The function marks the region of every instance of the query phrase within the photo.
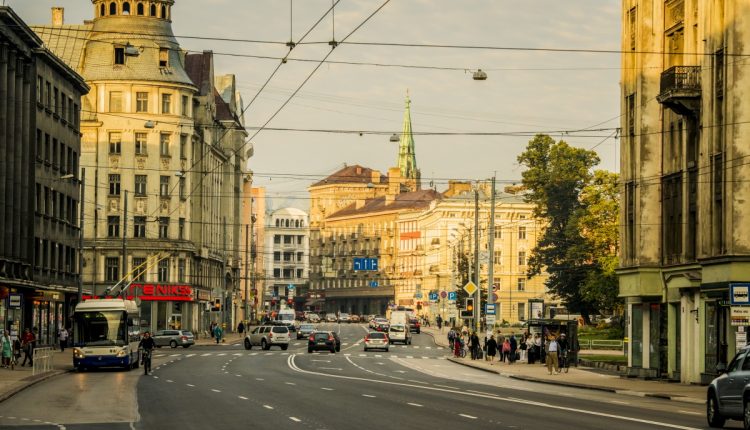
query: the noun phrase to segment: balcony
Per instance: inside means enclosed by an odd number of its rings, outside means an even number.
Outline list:
[[[660,93],[657,97],[657,100],[666,107],[681,115],[697,117],[700,111],[701,93],[701,70],[700,66],[674,66],[662,72],[660,83]]]

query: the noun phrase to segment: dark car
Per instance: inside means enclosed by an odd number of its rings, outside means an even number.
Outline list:
[[[416,332],[414,333],[420,334],[421,326],[418,319],[416,318],[409,318],[409,328],[411,332]]]
[[[750,348],[746,347],[739,351],[727,366],[721,375],[713,380],[708,387],[707,394],[707,420],[710,427],[723,427],[727,419],[744,420],[745,428],[749,428],[750,409],[750,391],[748,385],[750,378]]]
[[[387,333],[390,327],[390,323],[388,322],[378,322],[375,326],[375,330],[379,332],[385,332]]]
[[[319,331],[310,335],[308,339],[308,353],[319,350],[328,350],[332,353],[339,352],[341,348],[341,342],[338,334],[332,331]]]
[[[297,340],[304,338],[309,336],[316,331],[314,326],[311,324],[301,324],[298,330],[297,331],[296,336]]]

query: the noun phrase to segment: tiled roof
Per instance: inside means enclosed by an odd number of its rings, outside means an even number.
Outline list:
[[[374,170],[369,168],[358,165],[353,165],[351,166],[346,166],[322,180],[312,185],[312,187],[334,184],[356,183],[363,184],[372,182],[372,174]],[[380,183],[387,183],[387,176],[381,174],[380,179]]]
[[[424,189],[416,191],[397,194],[391,203],[387,203],[385,197],[380,197],[368,200],[365,205],[358,209],[351,205],[331,215],[328,219],[372,213],[386,212],[409,209],[420,209],[429,206],[432,201],[442,199],[442,194],[432,189]]]
[[[202,52],[204,53],[187,54],[185,57],[185,69],[188,75],[193,82],[199,89],[201,96],[205,96],[211,91],[215,92],[215,91],[211,77],[211,70],[212,54],[209,52]]]
[[[89,37],[92,28],[92,24],[84,24],[82,25],[46,26],[33,26],[31,27],[38,36],[43,40],[46,47],[62,60],[70,67],[81,74],[82,57],[86,41]]]

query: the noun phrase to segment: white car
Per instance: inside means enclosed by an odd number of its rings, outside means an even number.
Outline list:
[[[382,349],[388,353],[389,347],[389,341],[388,337],[385,333],[379,332],[370,332],[364,339],[364,350],[365,352],[372,349]]]
[[[411,335],[408,326],[401,324],[394,324],[389,327],[388,331],[388,335],[389,343],[392,344],[397,342],[401,342],[405,345],[411,345]]]
[[[337,322],[337,319],[336,314],[332,313],[328,313],[326,316],[326,322]]]
[[[350,318],[349,314],[345,313],[340,313],[339,315],[338,322],[343,323],[348,323],[350,322]]]
[[[272,346],[278,346],[283,350],[287,350],[290,342],[290,331],[288,327],[283,325],[266,325],[257,327],[251,332],[247,334],[244,340],[244,345],[245,349],[250,350],[254,346],[259,346],[264,350],[268,350]]]

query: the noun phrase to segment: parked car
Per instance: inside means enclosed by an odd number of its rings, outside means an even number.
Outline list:
[[[159,330],[154,333],[153,337],[157,347],[168,346],[175,348],[180,346],[187,348],[195,344],[195,339],[192,332],[184,330]]]
[[[296,336],[297,340],[307,337],[310,335],[315,332],[315,327],[311,324],[301,324],[299,328],[296,333]]]
[[[418,318],[412,317],[413,318],[409,318],[409,327],[411,332],[416,332],[414,333],[420,334],[421,328],[420,322],[419,322]]]
[[[328,313],[327,315],[326,313],[326,322],[333,323],[337,322],[337,318],[336,314],[332,313]]]
[[[350,321],[350,315],[347,313],[340,313],[338,318],[338,322],[341,323],[349,323]]]
[[[750,379],[750,347],[745,347],[739,351],[727,366],[725,371],[710,383],[707,390],[707,404],[706,415],[709,426],[721,428],[728,419],[737,420],[743,420],[745,429],[750,428],[750,388],[747,383]]]
[[[411,344],[411,336],[410,331],[406,325],[400,324],[394,324],[389,327],[388,332],[388,339],[391,344],[398,342],[402,342],[405,346]]]
[[[336,332],[330,331],[319,331],[310,335],[308,339],[308,353],[318,350],[328,350],[332,353],[339,352],[341,348],[341,341]]]
[[[389,349],[389,339],[386,333],[380,332],[370,332],[364,339],[364,351],[366,352],[372,349],[382,349],[387,352]]]
[[[263,350],[267,350],[271,348],[271,346],[278,346],[283,350],[287,350],[290,342],[290,333],[289,328],[285,325],[264,325],[255,328],[254,330],[246,335],[244,342],[245,349],[250,350],[254,346],[260,346]]]
[[[320,318],[317,314],[311,313],[307,316],[307,321],[311,323],[318,323],[322,320]]]
[[[359,323],[360,321],[360,317],[357,315],[354,314],[350,316],[350,322],[355,323]]]

